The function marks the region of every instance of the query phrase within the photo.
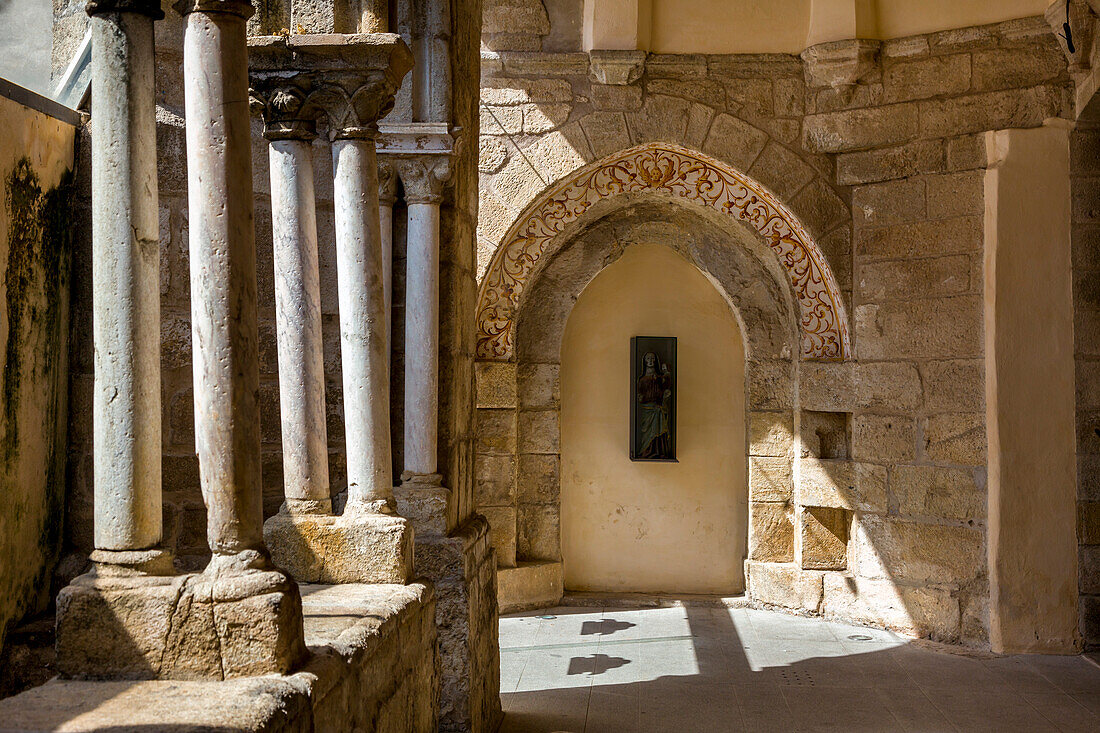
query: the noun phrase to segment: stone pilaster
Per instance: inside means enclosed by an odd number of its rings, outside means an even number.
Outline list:
[[[348,486],[348,502],[342,517],[323,510],[310,514],[291,511],[289,505],[268,521],[264,532],[279,563],[301,581],[406,583],[412,571],[412,531],[407,520],[396,515],[391,466],[389,376],[382,239],[379,225],[378,174],[375,146],[377,120],[392,107],[394,92],[411,64],[411,55],[397,35],[377,35],[265,37],[252,40],[252,72],[255,90],[294,76],[295,90],[267,96],[272,100],[283,99],[283,106],[313,107],[327,117],[333,142],[334,195]],[[275,122],[279,112],[266,104],[265,119]],[[287,360],[304,358],[288,351]],[[296,128],[296,123],[282,122],[284,128]]]

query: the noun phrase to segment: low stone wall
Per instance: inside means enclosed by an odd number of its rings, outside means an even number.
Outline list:
[[[437,591],[436,625],[438,629],[441,664],[439,731],[494,731],[501,718],[499,691],[499,655],[496,559],[489,539],[489,525],[483,516],[475,515],[457,531],[446,537],[417,537],[415,554],[416,575],[431,579]]]
[[[430,584],[302,586],[306,639],[312,656],[300,671],[292,675],[243,678],[224,682],[136,681],[91,682],[55,680],[0,703],[0,718],[3,731],[49,731],[134,730],[336,731],[340,730],[426,732],[437,730],[439,658],[435,625],[436,596]]]

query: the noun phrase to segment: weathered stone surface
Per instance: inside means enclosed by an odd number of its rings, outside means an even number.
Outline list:
[[[793,490],[792,466],[789,458],[782,458],[749,456],[749,497],[752,502],[784,502],[791,501]]]
[[[520,407],[525,408],[557,408],[560,403],[560,382],[559,375],[560,367],[556,364],[523,364],[518,367],[517,379]]]
[[[957,639],[960,620],[959,604],[949,591],[931,587],[914,587],[901,585],[889,580],[871,580],[840,573],[825,573],[823,580],[824,589],[823,614],[829,618],[884,627],[912,636],[928,636],[942,640]]]
[[[482,80],[481,91],[481,103],[492,106],[511,106],[529,103],[556,102],[570,102],[573,96],[572,89],[568,81],[557,79],[532,79],[501,77],[490,77]]]
[[[946,257],[916,260],[871,262],[860,265],[858,269],[858,284],[862,295],[867,301],[876,302],[885,300],[927,297],[941,297],[962,294],[971,290],[973,275],[971,271],[972,258],[968,255],[957,255]]]
[[[863,577],[884,578],[921,583],[967,583],[984,572],[985,544],[983,533],[979,530],[965,527],[888,520],[879,516],[866,514],[857,516],[853,524],[850,553],[850,569]]]
[[[478,510],[487,519],[490,529],[490,541],[495,551],[499,567],[514,567],[516,563],[517,531],[517,512],[514,506],[500,507],[479,506]]]
[[[849,512],[843,509],[819,507],[809,507],[800,512],[801,565],[802,569],[834,570],[845,569],[847,562],[847,544],[849,528]]]
[[[703,144],[703,152],[732,165],[739,170],[746,171],[750,169],[768,141],[768,134],[733,116],[726,114],[718,114],[713,121],[706,139]]]
[[[277,566],[284,568],[296,581],[310,583],[380,583],[405,584],[411,576],[413,568],[413,533],[408,520],[397,516],[359,512],[339,516],[329,515],[291,514],[285,508],[266,521],[264,527],[265,541]]]
[[[1033,46],[1015,48],[1002,48],[975,51],[971,56],[973,89],[978,90],[994,90],[1015,87],[1028,87],[1064,76],[1066,71],[1065,60],[1051,48],[1045,54]]]
[[[981,356],[983,348],[981,327],[982,313],[981,299],[971,295],[950,298],[907,301],[858,306],[855,310],[856,340],[860,358],[869,360],[911,358],[960,358]]]
[[[625,85],[630,84],[637,80],[642,74],[646,58],[646,52],[637,50],[605,50],[593,49],[590,53],[589,73],[593,81],[607,85]]]
[[[1060,90],[1043,87],[1034,87],[1024,90],[1000,91],[946,99],[920,102],[920,132],[922,136],[933,137],[955,136],[967,133],[999,129],[1039,127],[1045,119],[1061,115],[1064,102]]]
[[[968,91],[970,87],[971,66],[969,54],[953,54],[891,64],[883,74],[884,99],[887,103],[920,99],[945,95],[956,95]]]
[[[869,461],[890,463],[910,461],[914,459],[916,451],[916,430],[915,421],[910,417],[861,414],[853,418],[852,454],[854,459],[861,461]]]
[[[593,84],[590,90],[591,100],[595,109],[600,110],[632,111],[639,109],[642,105],[643,95],[641,87],[636,85],[622,86],[597,84]]]
[[[557,561],[561,560],[560,521],[560,507],[552,504],[523,504],[519,506],[518,517],[517,556],[525,560],[552,560]]]
[[[837,182],[842,185],[864,184],[896,179],[943,170],[946,164],[946,148],[941,140],[918,140],[902,145],[874,150],[842,154],[837,157]]]
[[[850,411],[857,398],[854,379],[855,365],[851,362],[826,363],[814,362],[804,362],[799,365],[799,399],[803,408],[813,410]]]
[[[797,501],[801,506],[827,507],[872,512],[886,512],[886,493],[887,467],[843,460],[802,459],[799,470]]]
[[[807,150],[820,153],[836,153],[870,148],[891,146],[911,140],[918,136],[919,117],[916,105],[911,103],[875,107],[805,116],[803,127],[803,145]]]
[[[556,410],[524,410],[519,413],[519,453],[558,453],[560,449],[560,413]]]
[[[983,520],[986,514],[985,474],[983,469],[965,469],[930,466],[896,466],[891,473],[891,491],[898,500],[900,514],[916,517],[931,517],[964,520]]]
[[[1078,505],[1078,537],[1081,545],[1095,545],[1100,544],[1100,501],[1080,501]]]
[[[489,362],[476,362],[475,367],[475,372],[478,408],[513,408],[517,406],[516,366],[511,363]]]
[[[605,157],[620,150],[628,148],[631,143],[631,137],[626,125],[626,120],[621,112],[594,112],[581,119],[580,123],[594,154],[598,157]]]
[[[475,498],[479,507],[492,506],[506,506],[514,504],[516,496],[516,459],[510,455],[478,455],[475,460]]]
[[[771,361],[752,361],[746,369],[748,379],[747,392],[747,403],[750,409],[761,410],[789,409],[793,402],[793,392],[792,363],[788,361],[775,360]]]
[[[856,251],[861,258],[875,259],[928,256],[977,251],[982,248],[982,222],[980,217],[960,217],[936,221],[924,221],[874,228],[861,227],[857,230]]]
[[[516,437],[517,415],[515,410],[495,409],[477,409],[477,441],[476,448],[478,453],[493,454],[505,453],[514,454],[516,450]]]
[[[850,457],[849,414],[844,412],[802,411],[799,428],[801,449],[801,458],[812,457],[822,459],[846,459]]]
[[[969,413],[958,413],[930,416],[926,421],[924,429],[924,450],[929,459],[937,462],[977,466],[984,465],[986,460],[986,435],[984,415]]]
[[[748,561],[746,565],[748,595],[754,600],[764,603],[788,608],[815,611],[819,609],[823,597],[822,574],[810,571],[806,572],[791,564]]]
[[[559,501],[561,480],[560,473],[560,456],[556,454],[525,454],[518,456],[518,468],[516,498],[519,503],[553,503]]]
[[[859,362],[855,368],[855,382],[857,394],[857,404],[860,409],[874,410],[910,411],[918,409],[922,403],[922,384],[920,374],[914,364],[902,362]]]
[[[983,214],[985,206],[984,175],[983,171],[965,171],[963,172],[928,176],[926,180],[927,188],[927,211],[929,218],[938,219],[962,216],[977,216]]]
[[[815,44],[801,52],[807,86],[814,88],[831,87],[835,88],[851,86],[876,72],[876,61],[880,45],[878,40],[845,39]]]
[[[3,721],[11,729],[27,731],[67,730],[78,731],[164,729],[167,721],[180,730],[337,730],[349,726],[366,729],[429,732],[437,730],[438,663],[434,617],[436,602],[430,585],[302,586],[305,635],[313,653],[298,672],[285,676],[248,677],[215,682],[200,680],[94,682],[56,680],[0,703]]]
[[[854,188],[852,201],[853,217],[856,224],[864,226],[877,226],[892,225],[922,221],[926,212],[925,183],[922,179],[914,178],[866,185]]]
[[[102,679],[224,679],[265,674],[287,674],[303,660],[306,652],[303,637],[300,600],[297,586],[279,571],[261,571],[216,575],[212,573],[171,576],[102,576],[93,571],[77,578],[58,595],[57,628],[58,669],[64,677]]]
[[[787,457],[792,456],[793,448],[793,418],[790,412],[751,412],[749,419],[749,456],[760,456]]]
[[[501,569],[498,573],[498,603],[501,613],[510,613],[559,605],[563,595],[563,571],[561,562],[548,561],[538,562],[522,562],[513,568]]]
[[[791,562],[794,558],[794,540],[793,517],[790,505],[785,503],[750,502],[750,511],[748,553],[750,560],[769,562]]]

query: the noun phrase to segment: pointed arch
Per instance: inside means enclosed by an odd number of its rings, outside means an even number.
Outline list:
[[[515,318],[520,300],[541,259],[552,255],[551,244],[555,237],[584,215],[596,202],[622,195],[651,192],[709,207],[751,227],[763,238],[789,276],[799,307],[800,352],[803,360],[840,361],[850,358],[851,349],[846,311],[837,282],[824,255],[794,214],[758,182],[722,163],[691,149],[668,143],[648,143],[621,151],[572,173],[539,196],[513,224],[494,256],[480,287],[477,311],[477,359],[506,362],[514,358]]]

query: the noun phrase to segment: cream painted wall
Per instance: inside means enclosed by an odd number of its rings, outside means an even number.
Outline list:
[[[1074,652],[1077,641],[1077,579],[1074,350],[1070,223],[1069,145],[1070,123],[1058,120],[1037,129],[1003,131],[986,134],[991,165],[986,174],[985,258],[986,384],[989,461],[988,488],[989,497],[990,637],[994,652]]]
[[[852,38],[887,39],[979,25],[1043,14],[1051,0],[775,0],[764,2],[757,0],[584,0],[584,49],[641,49],[659,53],[798,53],[811,44]]]
[[[629,247],[622,258],[602,271],[583,291],[570,316],[563,341],[561,371],[562,549],[566,588],[578,590],[708,593],[741,592],[747,529],[746,449],[744,399],[744,349],[738,325],[726,300],[699,270],[664,245],[640,244]],[[677,463],[632,462],[628,458],[630,338],[637,335],[676,336],[678,341]]]

